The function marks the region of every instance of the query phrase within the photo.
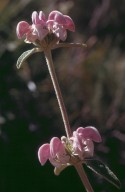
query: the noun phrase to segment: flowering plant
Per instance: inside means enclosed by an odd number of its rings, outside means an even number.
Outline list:
[[[86,165],[91,169],[98,174],[103,176],[107,180],[113,184],[120,189],[120,183],[118,179],[115,175],[105,164],[98,160],[93,159],[94,151],[94,142],[101,142],[101,137],[98,131],[95,127],[91,126],[85,127],[86,128],[81,127],[77,128],[77,130],[72,133],[66,109],[64,103],[59,84],[56,75],[53,63],[52,55],[51,54],[51,50],[62,47],[72,48],[73,47],[82,47],[80,48],[86,47],[86,44],[76,43],[60,43],[60,40],[65,42],[67,35],[67,30],[74,32],[75,30],[75,26],[73,21],[68,15],[64,15],[60,12],[55,10],[50,13],[47,19],[41,10],[38,14],[35,10],[32,14],[32,22],[31,26],[27,21],[20,21],[17,26],[16,31],[17,35],[19,39],[24,39],[26,43],[33,43],[35,46],[35,48],[24,52],[19,58],[17,62],[17,68],[20,68],[24,61],[32,54],[36,52],[44,52],[48,68],[51,78],[57,99],[61,113],[65,129],[66,135],[61,137],[61,140],[57,137],[53,137],[50,142],[51,143],[46,143],[41,146],[38,151],[38,156],[41,166],[45,164],[48,159],[51,164],[55,167],[54,172],[58,176],[62,170],[69,166],[74,166],[78,173],[85,187],[86,191],[93,192],[93,189],[91,185],[85,172],[82,164]]]

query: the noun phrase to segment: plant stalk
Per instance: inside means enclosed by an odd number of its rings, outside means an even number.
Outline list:
[[[84,186],[87,192],[94,192],[93,188],[92,187],[86,174],[82,164],[79,163],[79,164],[74,165],[77,171]]]
[[[63,99],[60,88],[56,75],[54,66],[51,52],[51,49],[47,48],[49,49],[44,50],[44,52],[48,68],[51,78],[55,92],[59,106],[61,113],[64,124],[65,129],[66,133],[66,134],[68,138],[72,136],[72,134],[70,126],[68,117],[67,113]]]
[[[59,84],[56,76],[55,69],[53,63],[52,55],[51,53],[51,49],[45,49],[44,52],[48,68],[53,85],[57,99],[61,113],[65,129],[67,137],[70,138],[72,136],[72,132],[70,126],[68,117],[67,113],[63,99]],[[80,163],[75,165],[74,165],[77,171],[84,186],[87,192],[94,192],[90,183],[84,170],[82,165]]]
[[[65,47],[66,48],[71,48],[75,47],[80,48],[84,48],[85,47],[86,49],[87,45],[86,44],[80,43],[60,43],[56,44],[53,48],[55,48],[53,49]]]

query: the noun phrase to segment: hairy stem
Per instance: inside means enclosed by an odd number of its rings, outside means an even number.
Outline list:
[[[86,174],[82,165],[83,164],[76,164],[75,167],[78,173],[85,188],[87,192],[94,192],[93,188],[92,187]]]
[[[78,47],[79,48],[84,48],[85,47],[86,49],[87,45],[86,44],[80,43],[60,43],[56,44],[53,48],[54,49],[63,47],[68,48]]]
[[[63,99],[60,88],[56,75],[54,67],[52,58],[51,51],[50,49],[46,49],[45,51],[44,49],[44,53],[45,55],[48,68],[51,78],[54,88],[58,102],[62,117],[64,124],[65,129],[67,136],[67,137],[71,137],[72,134],[68,118],[67,112],[64,104]]]

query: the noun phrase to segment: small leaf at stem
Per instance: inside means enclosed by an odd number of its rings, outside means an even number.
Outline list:
[[[121,188],[121,184],[119,180],[116,176],[109,168],[109,167],[99,160],[91,159],[87,160],[86,159],[85,163],[87,167],[97,174],[101,176],[109,182],[113,184],[113,185],[119,189]]]
[[[69,164],[65,164],[67,165],[63,165],[60,167],[59,168],[55,167],[54,170],[55,175],[58,176],[63,170],[69,166],[71,165]]]
[[[32,48],[34,49],[28,50],[24,52],[23,53],[18,59],[17,62],[16,67],[19,69],[25,60],[31,55],[36,52],[38,52],[43,51],[37,48]]]

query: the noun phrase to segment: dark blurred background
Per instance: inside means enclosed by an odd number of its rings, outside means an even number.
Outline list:
[[[65,135],[64,128],[60,113],[46,65],[44,55],[39,53],[32,55],[18,71],[16,67],[16,61],[23,51],[33,48],[32,44],[25,44],[22,40],[18,40],[15,31],[17,23],[21,20],[25,20],[31,23],[31,15],[34,10],[38,11],[43,10],[46,15],[51,11],[56,9],[71,16],[75,23],[76,29],[75,33],[68,33],[67,42],[84,42],[89,46],[85,49],[76,48],[68,49],[61,48],[53,51],[53,58],[58,78],[68,113],[71,126],[73,131],[80,126],[86,126],[91,125],[97,127],[101,134],[103,139],[103,143],[95,145],[95,153],[96,157],[106,163],[116,174],[121,181],[123,187],[119,190],[117,189],[103,179],[97,176],[87,169],[87,173],[95,192],[110,192],[125,191],[125,99],[125,0],[76,0],[45,0],[0,0],[0,155],[0,192],[18,192],[67,191],[77,192],[84,191],[82,184],[74,168],[72,167],[68,168],[58,177],[54,175],[52,166],[48,163],[42,167],[39,162],[37,156],[37,151],[41,144],[48,142],[52,136],[60,136]]]

